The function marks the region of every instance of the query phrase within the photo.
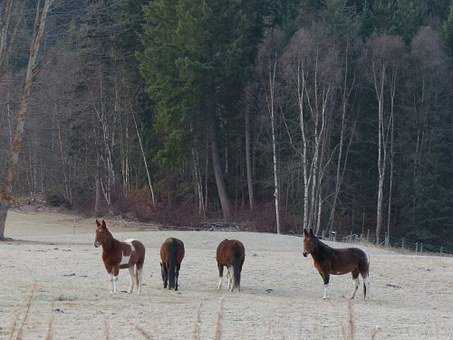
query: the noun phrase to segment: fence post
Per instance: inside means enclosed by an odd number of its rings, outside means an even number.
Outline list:
[[[405,238],[403,237],[401,241],[401,248],[404,249],[405,247]]]
[[[440,256],[443,256],[443,248],[441,245],[440,250]]]
[[[389,236],[387,232],[385,234],[385,240],[384,244],[386,248],[387,247],[388,249],[389,245]]]
[[[421,241],[420,246],[420,256],[422,254],[423,250],[423,244]]]
[[[415,251],[417,256],[418,252],[418,248],[419,244],[417,241],[415,245],[416,246]]]
[[[367,238],[366,236],[367,242],[369,242],[370,231],[371,230],[367,229]]]

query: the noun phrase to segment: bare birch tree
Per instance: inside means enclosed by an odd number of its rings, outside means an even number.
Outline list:
[[[10,147],[9,156],[7,167],[7,175],[0,191],[0,240],[4,239],[4,235],[6,219],[9,208],[12,202],[12,191],[17,172],[17,168],[20,152],[23,146],[23,142],[24,128],[34,79],[38,71],[39,64],[38,61],[39,51],[43,41],[47,17],[48,13],[54,0],[45,0],[43,6],[39,0],[37,3],[33,38],[30,47],[28,64],[19,109],[16,113],[16,126],[12,143]]]
[[[378,107],[378,157],[377,161],[378,179],[376,221],[376,229],[375,233],[376,243],[379,245],[383,222],[384,187],[386,178],[388,163],[388,151],[390,143],[390,134],[392,130],[395,95],[396,95],[396,81],[398,70],[398,65],[404,46],[401,38],[392,36],[380,36],[371,39],[368,44],[367,55],[368,53],[367,63],[371,68],[370,72],[372,85],[374,90]],[[387,87],[389,87],[390,97],[386,97],[385,93]],[[390,108],[386,108],[386,101],[388,98],[390,102]]]

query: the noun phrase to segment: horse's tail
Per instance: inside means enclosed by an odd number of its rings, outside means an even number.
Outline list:
[[[243,258],[243,254],[242,250],[239,245],[235,245],[235,247],[233,251],[233,264],[232,262],[233,267],[234,287],[238,288],[238,290],[240,290],[241,270],[242,270]]]
[[[177,244],[176,240],[172,239],[169,246],[169,252],[170,250],[169,259],[169,289],[174,289],[175,287],[176,265],[177,267]]]

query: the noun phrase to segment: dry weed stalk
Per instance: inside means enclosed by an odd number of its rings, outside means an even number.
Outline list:
[[[224,298],[223,296],[220,300],[220,304],[219,308],[217,321],[216,323],[215,340],[221,340],[222,336],[223,321],[224,305]]]
[[[104,323],[104,327],[105,325],[104,330],[105,338],[106,340],[110,340],[110,329],[108,321],[105,318]]]
[[[193,339],[196,340],[201,340],[201,332],[200,328],[201,324],[201,312],[203,301],[204,300],[202,300],[199,305],[197,312],[197,316],[194,327],[193,335]]]
[[[348,303],[348,316],[346,325],[343,325],[342,330],[342,336],[344,340],[353,340],[355,337],[355,325],[352,304],[351,300],[349,300]]]
[[[23,330],[25,326],[28,321],[30,315],[30,311],[34,296],[36,288],[36,284],[33,284],[29,295],[27,300],[26,300],[24,317],[23,318],[18,329],[16,331],[16,327],[18,322],[17,314],[16,316],[11,329],[10,336],[10,340],[14,339],[15,340],[22,340],[23,336]]]
[[[142,329],[142,328],[137,325],[135,327],[138,331],[145,339],[149,340],[153,340],[153,337]]]

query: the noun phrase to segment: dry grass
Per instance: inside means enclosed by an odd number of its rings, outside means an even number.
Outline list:
[[[203,301],[201,301],[197,311],[197,316],[194,327],[193,334],[193,339],[196,340],[201,340],[201,332],[200,328],[201,324],[201,311],[203,303]]]
[[[374,340],[376,339],[376,337],[380,330],[380,328],[376,326],[373,330],[371,334],[371,339]]]
[[[107,320],[104,320],[104,332],[105,338],[106,340],[110,340],[110,328],[109,324]]]
[[[137,324],[135,327],[140,334],[147,340],[153,340],[154,338],[148,333],[140,327]]]
[[[47,336],[46,334],[45,340],[52,340],[54,337],[54,326],[53,328],[54,321],[54,317],[51,317],[50,321],[49,319],[48,329]]]
[[[224,311],[224,298],[223,296],[220,300],[220,302],[217,320],[216,323],[215,340],[221,340],[222,336],[223,323]]]
[[[355,325],[353,309],[351,300],[349,300],[348,303],[347,322],[342,327],[342,338],[345,340],[353,340],[355,337],[356,325]]]
[[[33,284],[30,291],[29,295],[26,301],[24,309],[25,309],[24,316],[17,329],[18,321],[17,314],[16,316],[11,329],[10,332],[10,340],[22,340],[23,338],[23,332],[24,328],[27,323],[30,316],[30,310],[32,305],[35,292],[36,288],[36,284]]]

